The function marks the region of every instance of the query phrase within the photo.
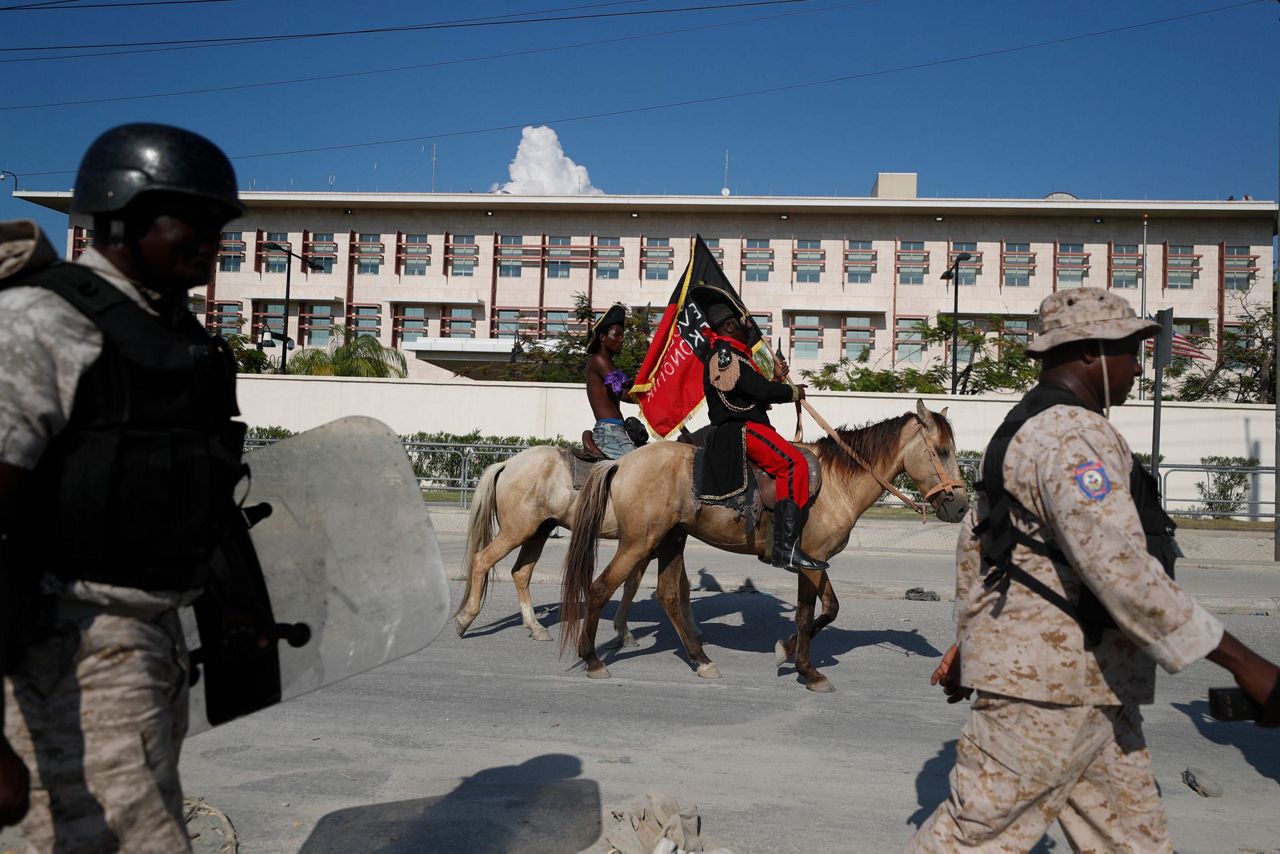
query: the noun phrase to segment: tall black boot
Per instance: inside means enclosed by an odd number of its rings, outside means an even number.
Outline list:
[[[799,545],[803,528],[803,512],[795,502],[789,499],[776,502],[774,510],[774,543],[773,566],[794,571],[804,569],[813,570],[829,568],[828,563],[814,559],[803,552]]]

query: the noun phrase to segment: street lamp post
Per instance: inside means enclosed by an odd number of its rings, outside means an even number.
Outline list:
[[[286,284],[284,300],[284,315],[282,320],[283,336],[281,343],[282,350],[279,371],[280,375],[286,373],[289,338],[288,331],[291,288],[291,263],[286,263]],[[320,265],[312,262],[293,252],[288,247],[276,242],[267,242],[263,244],[264,248],[270,251],[280,252],[297,259],[308,266],[312,270],[320,270],[324,268]]]
[[[972,255],[967,252],[960,252],[947,270],[942,274],[941,279],[945,281],[950,281],[953,292],[953,320],[951,366],[951,395],[957,394],[958,380],[957,368],[958,358],[958,332],[959,328],[958,307],[958,269],[960,264],[971,259]]]
[[[19,189],[19,177],[17,174],[7,170],[0,170],[0,181],[5,180],[5,176],[12,177],[14,184],[14,192],[16,193]]]

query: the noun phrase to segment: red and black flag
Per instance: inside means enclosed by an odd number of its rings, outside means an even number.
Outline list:
[[[710,354],[706,311],[713,302],[729,304],[741,317],[756,364],[765,376],[773,376],[772,355],[759,329],[702,238],[698,235],[693,238],[689,263],[671,296],[649,349],[639,371],[633,388],[644,418],[654,433],[668,439],[695,413],[704,401],[703,384],[704,365]]]

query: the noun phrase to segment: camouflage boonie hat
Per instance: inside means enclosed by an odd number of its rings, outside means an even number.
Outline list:
[[[1026,348],[1028,355],[1039,356],[1060,345],[1081,340],[1119,340],[1138,334],[1148,337],[1157,333],[1161,326],[1155,321],[1138,318],[1127,300],[1107,290],[1096,288],[1081,288],[1056,292],[1044,299],[1038,310],[1040,333]]]

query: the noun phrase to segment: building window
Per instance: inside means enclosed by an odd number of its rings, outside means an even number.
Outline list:
[[[924,318],[897,318],[895,324],[895,362],[918,363],[923,360],[924,345],[922,328],[925,322]]]
[[[772,333],[772,314],[753,314],[752,318],[765,340],[769,339]]]
[[[980,269],[982,260],[981,255],[977,248],[977,243],[972,241],[954,241],[951,246],[949,264],[954,263],[957,256],[961,253],[968,253],[971,257],[967,260],[959,263],[956,276],[958,286],[976,286],[976,277]]]
[[[261,261],[260,270],[264,273],[277,273],[282,274],[286,272],[289,264],[289,255],[285,252],[269,248],[269,244],[277,244],[287,249],[291,249],[288,232],[266,232],[259,246]]]
[[[1000,337],[998,341],[998,348],[1002,352],[1008,344],[1013,343],[1024,347],[1031,341],[1031,320],[1027,318],[1003,318],[1000,322]]]
[[[381,311],[379,305],[353,305],[350,312],[352,327],[357,336],[379,337],[381,330]]]
[[[876,252],[871,241],[857,240],[848,240],[845,252],[845,266],[847,282],[851,284],[866,284],[871,282],[871,277],[876,265]]]
[[[822,346],[822,329],[819,317],[815,315],[793,315],[791,319],[791,350],[794,358],[812,360],[820,357]]]
[[[914,265],[899,265],[899,285],[922,285],[924,281],[925,267]]]
[[[518,338],[522,332],[522,312],[518,309],[497,309],[496,314],[496,338]]]
[[[459,277],[473,277],[477,265],[478,247],[473,234],[454,234],[450,239],[446,246],[447,275]]]
[[[796,267],[795,278],[797,283],[819,283],[821,274],[822,265],[814,264],[798,264]]]
[[[821,274],[825,269],[825,252],[822,248],[821,240],[816,239],[796,239],[792,262],[795,273],[795,282],[800,283],[816,283],[820,281]]]
[[[1136,288],[1141,270],[1142,258],[1137,244],[1113,244],[1111,248],[1111,288],[1124,289]]]
[[[1224,275],[1224,289],[1231,291],[1246,291],[1250,289],[1257,269],[1256,264],[1257,256],[1250,253],[1250,247],[1229,245],[1224,248],[1225,254],[1223,259]]]
[[[563,334],[570,332],[570,325],[572,317],[572,312],[565,310],[545,310],[544,331],[546,335]]]
[[[337,256],[337,246],[332,233],[317,233],[309,234],[309,240],[304,232],[303,257],[309,263],[303,264],[304,272],[322,274],[332,274]]]
[[[378,233],[359,233],[358,242],[355,248],[355,257],[358,275],[376,275],[380,273],[384,258],[384,249],[381,241],[383,237]]]
[[[218,271],[226,273],[240,272],[245,254],[245,246],[242,236],[242,232],[222,232],[221,235],[218,256]]]
[[[1172,289],[1192,289],[1200,268],[1199,263],[1200,256],[1194,252],[1194,245],[1183,245],[1171,244],[1167,246],[1166,257],[1166,287]]]
[[[301,307],[299,322],[300,328],[300,337],[306,347],[326,347],[330,342],[332,335],[332,328],[334,321],[334,305],[327,303],[304,303]]]
[[[523,235],[500,235],[498,251],[499,255],[499,269],[498,274],[500,278],[521,278],[523,266]]]
[[[717,262],[723,265],[723,254],[724,250],[721,246],[721,238],[703,238],[703,241]]]
[[[207,309],[206,298],[202,296],[191,296],[188,300],[188,309],[191,314],[199,319],[200,316],[205,314]]]
[[[392,346],[397,347],[403,344],[410,343],[426,336],[428,331],[426,310],[426,306],[401,304],[393,306],[393,315]]]
[[[241,314],[242,307],[240,302],[215,302],[210,307],[210,312],[207,320],[210,329],[213,333],[224,337],[234,334],[239,334],[243,321]]]
[[[645,243],[641,251],[641,265],[644,269],[644,279],[651,281],[666,281],[673,264],[673,251],[670,246],[670,239],[665,237],[650,237],[645,239]]]
[[[570,278],[572,249],[567,248],[571,246],[571,238],[567,236],[551,236],[547,237],[548,249],[547,278]]]
[[[842,331],[842,347],[844,357],[856,361],[865,354],[874,349],[875,326],[873,317],[867,314],[845,315]]]
[[[428,234],[402,234],[401,239],[401,244],[398,248],[402,276],[426,276],[429,267],[431,249]]]
[[[596,238],[595,253],[595,277],[599,279],[615,280],[619,278],[623,262],[623,250],[621,249],[620,238],[615,236],[603,236]]]
[[[744,277],[745,282],[768,282],[773,265],[774,255],[769,239],[757,238],[746,238],[742,258]]]
[[[1084,286],[1084,279],[1088,276],[1089,264],[1089,254],[1084,252],[1083,244],[1071,243],[1058,243],[1055,260],[1056,282],[1059,289],[1079,288]]]
[[[967,364],[971,362],[973,357],[973,346],[965,340],[965,336],[985,329],[985,323],[971,318],[960,318],[959,327],[958,345],[956,350],[957,356],[957,364]],[[950,343],[948,340],[948,348]]]
[[[261,342],[268,332],[275,340],[283,339],[285,332],[285,322],[286,308],[284,302],[270,302],[254,300],[252,304],[252,317],[250,337],[254,343]]]
[[[442,317],[442,337],[449,338],[475,338],[475,324],[474,309],[470,307],[448,307]]]
[[[923,285],[924,277],[928,272],[929,253],[924,250],[924,243],[920,241],[900,241],[896,259],[898,270],[898,284],[903,285]]]
[[[1004,287],[1028,287],[1030,283],[1030,276],[1035,268],[1035,254],[1030,249],[1030,244],[1026,242],[1005,242],[1001,255],[1002,279]]]

